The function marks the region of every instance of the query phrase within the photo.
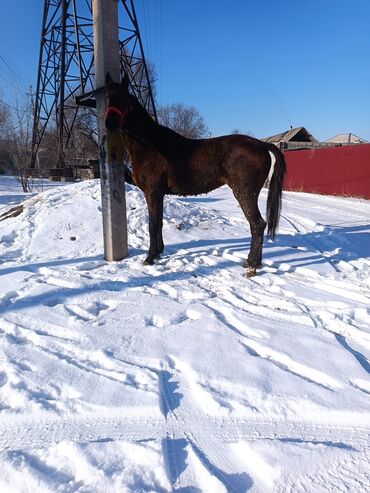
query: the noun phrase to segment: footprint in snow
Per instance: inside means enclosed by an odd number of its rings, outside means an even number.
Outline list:
[[[85,306],[75,304],[65,305],[66,310],[73,316],[85,322],[94,320],[105,312],[116,308],[118,304],[115,300],[108,300],[104,302],[97,302],[88,304]]]
[[[194,321],[199,319],[202,315],[197,311],[192,309],[188,309],[178,314],[172,319],[167,319],[156,314],[152,316],[146,318],[146,325],[150,327],[150,326],[160,328],[177,325],[181,324],[189,320]]]
[[[9,248],[10,247],[12,246],[15,241],[17,237],[17,233],[15,232],[11,232],[10,234],[2,236],[1,240],[0,238],[0,243],[3,243],[5,247]]]
[[[89,271],[97,269],[107,264],[105,263],[107,262],[100,260],[95,260],[97,261],[92,261],[81,263],[81,264],[77,266],[77,270],[80,271]]]
[[[201,318],[201,314],[197,311],[193,309],[188,309],[180,315],[177,323],[179,323],[183,322],[187,320],[199,320],[197,319]]]
[[[146,325],[150,327],[153,327],[162,328],[168,325],[169,325],[169,320],[165,319],[158,315],[152,315],[154,316],[146,317]]]
[[[7,383],[8,379],[8,378],[5,372],[0,372],[0,387],[4,386]]]

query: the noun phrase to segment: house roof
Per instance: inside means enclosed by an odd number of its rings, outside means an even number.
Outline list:
[[[326,142],[345,144],[356,143],[367,143],[367,141],[356,135],[352,133],[343,133],[335,136],[325,141]]]
[[[262,139],[263,141],[268,142],[275,142],[273,143],[282,142],[314,142],[314,143],[318,142],[312,135],[312,134],[307,131],[305,127],[298,127],[296,128],[287,130],[287,131],[268,137]]]

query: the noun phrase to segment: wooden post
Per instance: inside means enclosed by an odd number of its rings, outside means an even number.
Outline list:
[[[119,140],[119,136],[107,134],[104,123],[105,117],[105,102],[103,92],[99,91],[96,95],[96,104],[98,117],[99,135],[100,163],[101,188],[104,242],[104,255],[106,260],[111,261],[120,260],[128,255],[125,188],[123,154],[122,144]],[[109,72],[114,82],[119,82],[120,76],[120,66],[118,32],[118,0],[93,0],[94,44],[95,74],[95,84],[97,89],[105,86],[105,74]]]

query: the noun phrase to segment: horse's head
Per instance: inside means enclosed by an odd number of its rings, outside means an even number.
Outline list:
[[[128,113],[132,108],[130,102],[130,96],[128,88],[129,86],[129,81],[126,74],[120,83],[114,83],[109,73],[107,72],[105,82],[105,104],[106,102],[105,125],[108,131],[117,131],[123,126]]]

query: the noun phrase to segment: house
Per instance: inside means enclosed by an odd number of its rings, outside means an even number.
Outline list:
[[[358,144],[367,143],[369,142],[364,139],[363,139],[352,133],[343,133],[335,136],[323,142],[329,143],[346,145],[347,144]]]
[[[305,127],[298,127],[296,128],[291,128],[284,132],[266,138],[260,139],[264,141],[275,144],[277,147],[285,149],[300,148],[305,148],[319,145],[319,142],[313,136]]]

